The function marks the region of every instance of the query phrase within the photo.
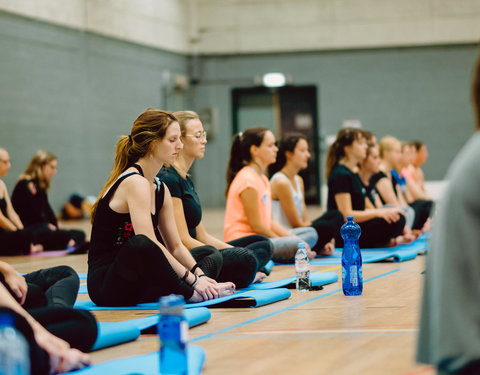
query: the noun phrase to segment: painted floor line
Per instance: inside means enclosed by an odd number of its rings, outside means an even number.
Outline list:
[[[414,333],[418,332],[418,329],[413,328],[409,329],[329,329],[295,330],[284,330],[262,331],[255,331],[243,332],[235,333],[238,335],[276,335],[280,334],[285,335],[312,334],[345,334],[368,333]]]
[[[219,334],[230,331],[243,326],[260,321],[279,314],[283,312],[291,310],[295,308],[318,300],[332,295],[338,293],[342,291],[342,289],[338,289],[318,296],[272,312],[228,327],[219,330],[214,332],[191,339],[188,343],[194,343],[202,340],[207,339]],[[391,271],[378,275],[368,279],[364,280],[364,284],[365,283],[387,276],[400,271],[399,268]]]

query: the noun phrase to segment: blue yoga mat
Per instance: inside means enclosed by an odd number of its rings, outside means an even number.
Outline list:
[[[91,351],[135,340],[140,336],[141,332],[155,326],[158,322],[159,314],[125,321],[115,322],[101,322],[97,323],[98,327],[98,332],[97,339]],[[210,319],[211,315],[210,311],[204,307],[185,310],[184,313],[185,318],[190,328],[200,324],[204,323]]]
[[[142,374],[146,375],[153,374],[162,374],[159,370],[159,353],[157,352],[150,353],[137,356],[122,358],[105,362],[88,367],[78,371],[71,372],[68,374],[81,375],[98,375],[113,374],[117,375],[136,374]],[[188,362],[188,375],[195,375],[200,374],[205,360],[205,352],[200,346],[188,346],[187,350]]]
[[[247,289],[263,290],[282,287],[295,288],[296,276],[292,276],[287,278],[275,281],[268,282],[264,282],[250,285]],[[333,272],[325,272],[321,273],[317,272],[310,273],[310,279],[312,287],[318,287],[338,281],[338,275]]]
[[[185,305],[186,309],[197,307],[258,307],[285,299],[291,297],[291,293],[288,289],[282,288],[277,289],[238,291],[232,295],[197,303],[189,303]],[[97,306],[91,301],[77,301],[74,307],[89,310],[155,310],[158,308],[157,303],[145,303],[127,307],[109,307]]]
[[[416,258],[418,254],[428,250],[428,241],[423,239],[419,239],[409,244],[405,244],[390,248],[380,248],[362,249],[362,263],[370,263],[382,261],[388,259],[393,259],[394,262],[402,262],[414,259]],[[337,248],[332,255],[326,256],[318,257],[310,261],[310,265],[340,265],[341,263],[342,249]],[[282,263],[281,265],[286,265]]]
[[[291,288],[295,288],[296,277],[292,276],[287,278],[275,281],[256,283],[248,286],[240,291],[255,290],[263,290],[279,288],[284,287]],[[336,282],[338,278],[337,274],[332,272],[327,272],[325,273],[312,273],[310,276],[311,282],[313,287],[319,287],[331,283]],[[79,290],[79,294],[87,294],[87,285],[81,285]]]

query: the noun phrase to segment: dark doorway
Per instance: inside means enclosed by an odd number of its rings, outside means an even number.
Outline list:
[[[232,89],[232,112],[233,134],[255,126],[263,126],[269,128],[279,138],[284,134],[291,132],[300,132],[306,136],[312,156],[310,160],[308,168],[300,173],[305,183],[305,197],[307,204],[320,204],[320,181],[318,131],[317,108],[317,91],[315,86],[287,86],[279,88],[271,89],[263,87]]]

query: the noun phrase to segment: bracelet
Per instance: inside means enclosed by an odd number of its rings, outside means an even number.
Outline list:
[[[200,267],[201,266],[197,263],[196,263],[191,270],[192,273],[194,273],[196,269]]]
[[[200,278],[201,277],[208,277],[204,274],[202,274],[197,276]]]
[[[188,278],[189,271],[187,268],[186,271],[184,275],[181,279],[181,280],[186,282],[187,276]]]
[[[196,275],[193,276],[195,276],[195,279],[194,282],[190,285],[193,289],[198,282],[199,280],[199,277]]]

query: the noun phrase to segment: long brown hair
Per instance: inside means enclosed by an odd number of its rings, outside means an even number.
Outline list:
[[[132,127],[130,135],[121,136],[116,146],[115,157],[113,168],[107,181],[100,193],[97,200],[92,208],[91,221],[93,221],[99,201],[117,178],[130,166],[143,157],[149,152],[154,141],[162,139],[165,135],[168,128],[172,123],[177,121],[173,114],[169,112],[156,109],[149,108],[136,119]]]
[[[270,130],[263,127],[248,128],[245,132],[235,134],[233,138],[230,153],[226,174],[226,188],[225,195],[227,195],[230,186],[233,180],[239,171],[252,160],[250,149],[253,145],[259,147],[263,141],[265,134]]]
[[[364,137],[362,130],[355,128],[342,128],[338,133],[335,141],[330,147],[328,151],[326,165],[326,177],[328,181],[330,174],[334,168],[345,155],[344,147],[352,145],[355,140]]]
[[[305,135],[301,133],[289,133],[282,137],[277,143],[278,149],[276,161],[275,163],[270,165],[268,168],[269,175],[271,176],[282,169],[285,165],[287,161],[286,156],[286,152],[288,151],[293,153],[299,141],[302,139],[308,142],[308,141]]]
[[[474,109],[474,114],[476,122],[477,129],[479,129],[480,131],[480,56],[477,61],[476,67],[474,73],[474,78],[472,88],[472,98]]]
[[[19,179],[23,179],[32,180],[36,182],[41,189],[48,190],[50,186],[50,181],[46,180],[43,175],[42,171],[42,167],[51,162],[57,160],[57,156],[50,152],[42,150],[38,150],[29,163],[26,169]]]

